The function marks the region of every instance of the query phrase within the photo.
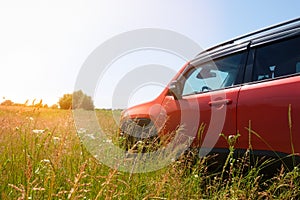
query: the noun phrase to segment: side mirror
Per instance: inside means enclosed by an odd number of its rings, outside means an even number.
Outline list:
[[[198,73],[197,78],[200,79],[204,79],[216,77],[218,75],[214,72],[210,71],[210,69],[204,68]]]
[[[169,93],[173,95],[175,100],[181,99],[182,97],[181,95],[182,87],[180,82],[176,80],[175,80],[171,82],[169,86]]]

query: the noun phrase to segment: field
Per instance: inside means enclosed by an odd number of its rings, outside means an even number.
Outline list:
[[[98,162],[84,147],[77,136],[72,114],[70,110],[51,109],[13,106],[0,106],[0,199],[136,199],[300,199],[300,170],[296,168],[290,172],[283,169],[274,172],[274,176],[267,178],[258,171],[264,166],[255,166],[251,167],[247,165],[247,155],[239,161],[230,156],[220,172],[212,172],[208,170],[207,162],[210,158],[191,160],[191,156],[184,156],[163,169],[154,172],[133,174],[114,170]],[[117,130],[116,126],[109,110],[99,110],[96,115],[105,121],[104,128],[113,136]]]

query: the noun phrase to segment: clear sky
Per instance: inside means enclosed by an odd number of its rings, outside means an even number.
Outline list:
[[[105,41],[114,36],[124,32],[142,28],[158,28],[171,30],[187,36],[198,43],[201,47],[205,48],[248,32],[300,16],[300,1],[296,0],[283,1],[275,0],[253,0],[249,1],[231,0],[226,1],[218,0],[205,1],[201,0],[167,0],[163,1],[159,0],[103,0],[99,1],[83,0],[53,0],[49,1],[35,0],[13,0],[9,1],[0,1],[0,102],[5,98],[23,104],[27,99],[31,100],[35,98],[51,105],[57,102],[63,94],[73,92],[76,77],[82,65],[91,52]],[[95,105],[99,107],[109,107],[109,97],[100,97],[103,101]],[[174,66],[176,70],[181,66]]]

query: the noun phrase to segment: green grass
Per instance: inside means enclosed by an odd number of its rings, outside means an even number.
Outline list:
[[[92,157],[81,144],[76,134],[71,111],[20,107],[1,107],[0,108],[0,199],[135,199],[300,199],[300,171],[297,167],[289,173],[283,169],[267,180],[263,179],[263,175],[259,173],[261,166],[248,167],[247,155],[240,159],[236,159],[230,154],[222,171],[214,173],[208,170],[210,158],[206,158],[194,160],[191,156],[182,156],[179,160],[160,170],[148,173],[133,174],[117,171],[102,164]],[[106,122],[100,125],[113,135],[118,129],[109,111],[99,110],[97,116]],[[36,133],[32,130],[44,130],[44,133]]]

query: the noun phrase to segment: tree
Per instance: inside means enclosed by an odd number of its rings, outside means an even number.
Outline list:
[[[1,105],[6,106],[10,106],[15,105],[13,104],[15,103],[10,100],[6,100],[2,102]]]
[[[58,109],[58,105],[57,104],[53,104],[53,106],[52,104],[50,108],[54,109]]]
[[[73,94],[64,94],[63,97],[60,98],[58,103],[59,103],[61,109],[78,109],[93,110],[94,108],[94,106],[92,98],[83,93],[81,90],[80,90],[73,92]]]
[[[59,103],[60,108],[63,109],[72,109],[72,94],[64,94],[63,97],[60,98],[58,103]]]
[[[93,110],[94,108],[94,106],[92,98],[89,96],[88,96],[81,91],[83,90],[80,90],[73,92],[73,108],[76,109],[81,108],[87,110]]]

